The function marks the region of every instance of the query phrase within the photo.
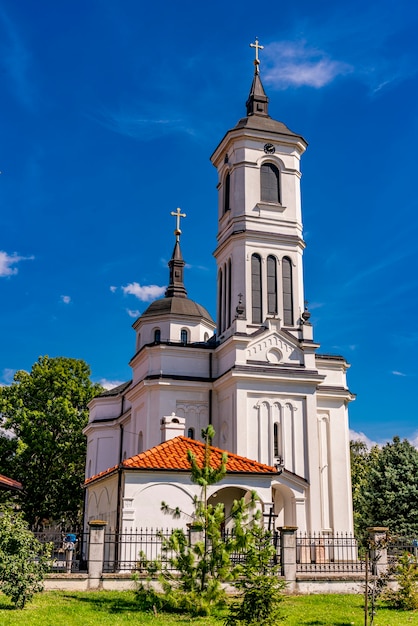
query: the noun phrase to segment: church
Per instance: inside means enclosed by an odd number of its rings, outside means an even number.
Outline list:
[[[85,523],[94,519],[104,519],[112,529],[148,527],[185,527],[191,516],[198,487],[191,483],[186,451],[191,450],[199,460],[204,456],[201,430],[211,423],[215,430],[211,459],[219,459],[222,450],[228,453],[227,475],[221,482],[209,488],[208,499],[225,503],[226,517],[233,501],[255,490],[264,515],[277,527],[292,526],[305,533],[333,534],[353,531],[349,448],[348,403],[355,398],[347,387],[346,372],[349,366],[344,357],[320,353],[304,298],[303,271],[304,248],[300,186],[300,160],[307,147],[305,139],[269,116],[269,101],[260,78],[259,43],[255,42],[254,76],[246,104],[246,115],[224,135],[210,158],[218,173],[217,245],[214,254],[217,265],[217,316],[216,323],[206,309],[187,296],[187,273],[181,250],[181,221],[185,216],[180,209],[172,213],[176,223],[174,247],[169,264],[166,296],[153,302],[134,323],[135,349],[130,364],[133,379],[91,400],[89,422],[84,431],[87,438]],[[184,512],[178,520],[168,519],[160,504],[164,501]]]

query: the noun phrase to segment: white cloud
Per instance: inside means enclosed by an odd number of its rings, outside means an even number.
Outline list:
[[[134,282],[122,287],[122,289],[125,295],[133,295],[143,302],[152,301],[152,300],[161,296],[165,293],[166,287],[164,286],[151,285],[143,286],[136,282]]]
[[[268,69],[263,71],[263,78],[267,84],[280,89],[291,87],[309,86],[318,89],[330,83],[338,76],[347,74],[353,71],[353,67],[344,62],[331,59],[324,51],[308,47],[304,41],[297,42],[283,41],[265,46],[264,55]]]
[[[29,257],[23,257],[19,256],[15,253],[10,255],[4,251],[0,251],[0,277],[16,275],[18,272],[18,268],[14,266],[21,261],[26,260],[33,260],[34,258],[33,256]]]
[[[117,287],[115,286],[110,286],[110,290],[113,294],[114,293],[117,291]]]
[[[393,372],[392,370],[392,374],[396,376],[402,377],[406,377],[408,375],[404,373],[399,371],[394,370]]]
[[[356,441],[360,441],[365,443],[368,449],[369,449],[374,446],[379,444],[376,442],[372,440],[366,435],[362,432],[357,432],[351,429],[350,429],[349,433],[350,437],[350,440]]]
[[[140,312],[141,311],[137,310],[126,309],[127,312],[129,316],[136,319],[139,316]]]
[[[71,301],[71,297],[67,295],[61,295],[61,301],[65,304],[69,304]]]
[[[110,380],[103,378],[98,381],[99,384],[107,390],[113,389],[113,388],[117,387],[127,381],[111,380]]]

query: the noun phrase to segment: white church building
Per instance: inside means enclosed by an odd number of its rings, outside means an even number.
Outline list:
[[[354,398],[346,383],[347,362],[341,356],[321,354],[305,304],[303,278],[303,236],[300,187],[300,160],[307,146],[305,139],[269,116],[267,98],[259,74],[258,45],[256,41],[255,71],[244,116],[222,139],[210,158],[218,173],[218,233],[215,254],[217,266],[217,318],[216,323],[206,309],[188,297],[185,286],[185,266],[180,247],[180,221],[184,214],[177,210],[174,248],[169,265],[169,283],[164,297],[153,302],[133,324],[136,337],[131,380],[91,400],[87,427],[86,496],[86,520],[105,519],[110,528],[185,526],[198,488],[191,483],[186,454],[189,449],[202,458],[201,430],[211,423],[215,427],[214,460],[224,451],[229,454],[226,479],[209,489],[209,498],[224,502],[227,511],[233,500],[255,489],[265,516],[270,513],[276,527],[293,526],[306,533],[353,532],[349,448],[348,403]],[[163,501],[186,512],[182,519],[172,520],[160,509]]]

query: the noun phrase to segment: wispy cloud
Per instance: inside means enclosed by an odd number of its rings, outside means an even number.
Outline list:
[[[163,295],[167,287],[163,286],[151,285],[141,286],[138,282],[134,282],[122,287],[122,289],[125,295],[133,295],[143,302],[151,301]]]
[[[29,72],[31,61],[31,56],[24,43],[19,33],[17,28],[3,8],[0,7],[0,63],[9,77],[15,96],[21,104],[27,108],[32,108],[34,103],[34,86],[29,77]]]
[[[139,316],[140,312],[140,311],[136,309],[134,310],[130,309],[126,309],[126,310],[128,314],[131,318],[135,318],[135,319]]]
[[[7,385],[13,382],[13,380],[16,370],[9,368],[4,368],[1,373],[0,379],[1,379],[0,385]]]
[[[151,115],[143,114],[139,111],[127,111],[113,112],[108,110],[104,110],[89,117],[108,129],[119,134],[133,138],[148,141],[163,136],[176,133],[180,133],[195,136],[195,132],[186,119],[173,117],[169,118],[164,116],[158,117]]]
[[[308,46],[305,41],[294,42],[290,40],[268,44],[264,50],[264,57],[268,68],[262,73],[266,83],[278,89],[285,89],[291,87],[309,86],[318,89],[332,82],[339,76],[351,73],[353,69],[351,65],[345,62],[333,59],[324,51]]]
[[[0,251],[0,277],[5,277],[15,275],[18,273],[18,268],[14,267],[21,261],[28,260],[33,260],[34,256],[27,257],[19,256],[15,253],[11,255],[4,251]]]
[[[60,296],[61,302],[63,302],[65,304],[70,304],[71,300],[71,297],[67,295],[62,295]]]
[[[110,286],[110,290],[113,294],[114,293],[117,291],[117,287],[115,286]]]
[[[392,373],[394,376],[403,377],[407,377],[407,374],[404,373],[396,370],[393,370]]]

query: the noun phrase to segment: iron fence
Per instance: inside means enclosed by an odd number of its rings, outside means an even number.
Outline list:
[[[121,534],[111,530],[104,535],[104,554],[103,571],[107,573],[114,572],[129,572],[133,571],[146,572],[149,568],[153,569],[153,563],[157,562],[161,568],[171,571],[176,571],[172,561],[175,554],[168,547],[168,542],[172,534],[177,529],[168,529],[142,528],[138,529],[125,529]],[[278,532],[272,534],[271,540],[275,549],[275,555],[272,560],[272,564],[278,564],[280,556],[280,537]],[[244,552],[234,551],[230,555],[231,563],[236,564],[243,563],[245,559]],[[222,536],[224,541],[230,540],[234,535],[229,531],[225,531]],[[189,543],[199,540],[200,536],[192,536],[189,531],[188,538]]]
[[[338,534],[334,536],[326,535],[315,535],[299,534],[296,539],[296,566],[297,572],[321,573],[358,573],[365,572],[365,561],[359,558],[358,547],[358,542],[352,535],[346,534]]]
[[[390,538],[387,549],[388,563],[392,565],[392,564],[396,563],[403,554],[407,553],[416,558],[418,558],[418,539],[415,538],[413,539],[405,537],[399,537],[395,536]]]
[[[70,571],[74,573],[87,571],[87,561],[89,533],[78,533],[70,531],[64,533],[55,529],[50,530],[40,531],[33,533],[41,544],[52,544],[50,572],[62,573]]]

